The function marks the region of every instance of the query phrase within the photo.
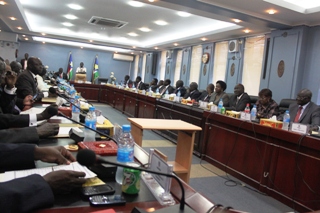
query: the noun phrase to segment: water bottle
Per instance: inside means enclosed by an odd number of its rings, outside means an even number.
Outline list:
[[[159,88],[156,89],[156,94],[159,94]]]
[[[72,119],[78,122],[79,122],[80,118],[79,119],[80,113],[80,106],[79,97],[77,94],[74,98],[74,100],[72,106]]]
[[[177,97],[180,97],[181,96],[180,89],[177,94]]]
[[[89,109],[89,111],[86,116],[85,119],[85,126],[89,127],[95,130],[96,130],[96,124],[97,120],[95,112],[95,107],[91,106]],[[82,141],[95,141],[95,137],[96,133],[93,131],[89,129],[85,128],[84,135],[84,140]]]
[[[244,111],[246,114],[250,114],[250,107],[248,102],[247,104]]]
[[[217,112],[220,113],[221,113],[221,110],[223,106],[223,102],[221,97],[220,100],[218,104]]]
[[[129,125],[123,125],[122,128],[122,132],[120,136],[119,137],[118,145],[117,158],[117,162],[122,163],[126,163],[133,162],[134,160],[134,140],[130,132],[131,130],[131,126]],[[116,172],[116,181],[118,184],[122,184],[123,178],[123,167],[119,167],[119,165]]]
[[[289,110],[286,110],[283,118],[283,124],[282,129],[285,130],[289,130],[290,118]]]
[[[251,111],[251,120],[255,120],[256,118],[257,108],[256,110],[256,105],[254,105]]]

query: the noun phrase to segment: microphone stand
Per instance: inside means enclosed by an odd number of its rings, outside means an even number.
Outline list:
[[[73,122],[93,131],[103,136],[104,136],[113,141],[117,144],[119,143],[114,139],[114,138],[109,135],[106,134],[99,131],[86,126],[83,123],[79,122],[78,122],[70,118],[61,112],[58,112],[58,116],[59,115]]]
[[[86,114],[87,112],[81,109],[81,108],[74,104],[68,99],[62,95],[58,93],[56,93],[57,96],[64,99],[65,100],[70,104],[73,106],[74,106],[78,109],[83,113]]]

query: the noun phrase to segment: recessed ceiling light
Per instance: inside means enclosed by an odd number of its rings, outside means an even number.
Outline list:
[[[79,5],[75,4],[68,4],[67,6],[72,9],[76,10],[80,10],[84,8],[83,7]]]
[[[41,35],[45,36],[46,34],[45,33],[41,33]]]
[[[150,32],[152,30],[146,27],[143,27],[138,29],[141,31],[146,32]]]
[[[245,33],[249,33],[251,31],[249,29],[245,29],[244,31]]]
[[[8,17],[12,20],[18,20],[14,17]]]
[[[135,49],[136,47],[137,46],[133,46],[131,47]]]
[[[0,5],[5,5],[8,4],[4,1],[0,1]]]
[[[191,14],[186,12],[180,11],[176,13],[178,14],[178,15],[182,17],[187,17],[191,16]]]
[[[83,49],[82,45],[80,48]]]
[[[131,54],[134,54],[132,51]]]
[[[139,52],[142,53],[142,51]]]
[[[162,26],[169,24],[168,23],[162,20],[158,20],[154,22],[156,24]]]
[[[70,26],[74,26],[72,23],[68,22],[63,22],[62,24],[65,26],[72,27]]]
[[[44,40],[42,43],[45,44]]]
[[[89,42],[93,42],[93,40],[89,40]]]
[[[133,32],[129,33],[128,34],[128,35],[134,37],[138,36],[139,35]]]
[[[30,40],[27,38],[25,38],[25,40]]]
[[[178,43],[174,43],[174,46],[178,46]]]
[[[27,35],[22,35],[24,37]]]
[[[206,41],[208,39],[206,38],[201,38],[202,41]]]
[[[130,4],[128,5],[135,7],[141,7],[145,5],[141,2],[135,1],[131,1],[127,3]]]
[[[71,14],[68,14],[63,16],[68,19],[73,20],[77,19],[78,17],[75,16]]]
[[[158,49],[158,47],[153,48],[156,49]]]
[[[231,20],[237,23],[240,23],[242,21],[239,19],[233,19]]]
[[[17,26],[17,29],[22,30],[23,28],[19,26],[18,28]]]
[[[149,0],[149,2],[154,2],[154,0]]]
[[[278,11],[271,9],[266,11],[268,12],[267,13],[272,15],[273,14],[274,14]]]

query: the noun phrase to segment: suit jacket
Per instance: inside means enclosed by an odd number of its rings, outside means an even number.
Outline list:
[[[62,73],[62,79],[68,80],[68,77],[66,73]],[[56,80],[57,77],[61,77],[60,76],[59,72],[55,72],[53,76]]]
[[[176,88],[174,91],[174,92],[177,96],[177,94],[180,90],[180,97],[184,97],[187,91],[185,87],[178,87],[180,88]]]
[[[128,85],[129,86],[127,87],[132,88],[133,82],[129,79],[128,81],[123,83],[126,88],[127,83]]]
[[[303,113],[300,117],[299,121],[297,122],[304,124],[309,124],[312,126],[320,126],[320,107],[314,103],[312,102],[310,102],[306,108],[303,112]],[[289,108],[290,120],[293,122],[295,118],[298,111],[299,105],[296,103],[294,103],[289,106]]]
[[[224,107],[229,106],[229,97],[227,93],[223,92],[222,93],[220,97],[220,98],[216,98],[217,96],[218,95],[214,92],[211,96],[209,102],[213,102],[213,104],[218,105],[219,101],[221,100],[219,99],[222,98],[223,104]]]
[[[35,96],[37,93],[37,99],[40,99],[44,97],[43,93],[38,90],[35,80],[33,76],[29,70],[24,70],[18,77],[16,84],[17,91],[16,91],[18,99],[19,98],[23,99],[28,95],[30,95]]]
[[[15,106],[16,98],[16,94],[7,94],[4,90],[4,85],[0,87],[0,113],[7,113],[14,114],[18,114],[20,113],[16,113]]]
[[[54,201],[54,196],[50,187],[48,183],[39,175],[31,175],[26,177],[12,180],[4,183],[0,183],[0,197],[4,199],[0,199],[0,206],[1,212],[31,212],[37,209],[53,205]],[[15,170],[20,169],[27,169],[34,168],[34,145],[22,144],[17,145],[15,144],[0,144],[0,170],[5,171]]]
[[[226,110],[243,111],[245,108],[247,103],[251,104],[251,100],[248,94],[247,93],[243,93],[243,94],[237,103],[237,97],[236,95],[232,95],[229,100],[229,104],[226,108]]]
[[[159,90],[160,94],[164,95],[166,92],[167,90],[168,92],[168,94],[172,94],[174,92],[174,88],[170,85],[166,88],[166,86],[162,86],[161,90],[160,91]]]
[[[201,93],[201,97],[200,95],[199,98],[198,97],[197,102],[201,101],[208,102],[209,102],[211,96],[208,96],[208,92],[206,91],[205,91]]]
[[[29,121],[30,123],[29,117],[30,116],[25,114],[21,115],[4,114],[0,114],[0,129],[16,128],[27,127],[29,126]]]
[[[137,84],[135,82],[135,87],[140,90],[146,90],[147,87],[146,86],[141,80],[140,83],[138,87],[137,88]]]
[[[186,99],[190,97],[191,100],[194,100],[192,99],[196,100],[201,96],[201,92],[197,91],[199,90],[196,90],[192,91],[190,94],[190,92],[186,94],[185,94],[184,98]]]
[[[11,129],[4,129],[0,130],[0,144],[7,143],[11,144],[14,143],[19,143],[34,144],[38,144],[39,140],[39,137],[37,132],[36,127],[23,127],[25,128]]]
[[[156,91],[158,87],[158,85],[152,85],[148,88],[152,88],[150,89],[154,92],[156,92]]]

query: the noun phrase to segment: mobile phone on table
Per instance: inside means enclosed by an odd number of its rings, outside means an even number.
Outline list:
[[[89,196],[98,195],[104,194],[105,195],[113,194],[115,192],[114,188],[107,184],[103,184],[103,185],[90,186],[84,187],[82,189],[82,194],[87,197]]]
[[[97,195],[89,197],[89,199],[90,205],[95,206],[101,206],[118,205],[125,205],[126,201],[123,196],[119,195]]]

